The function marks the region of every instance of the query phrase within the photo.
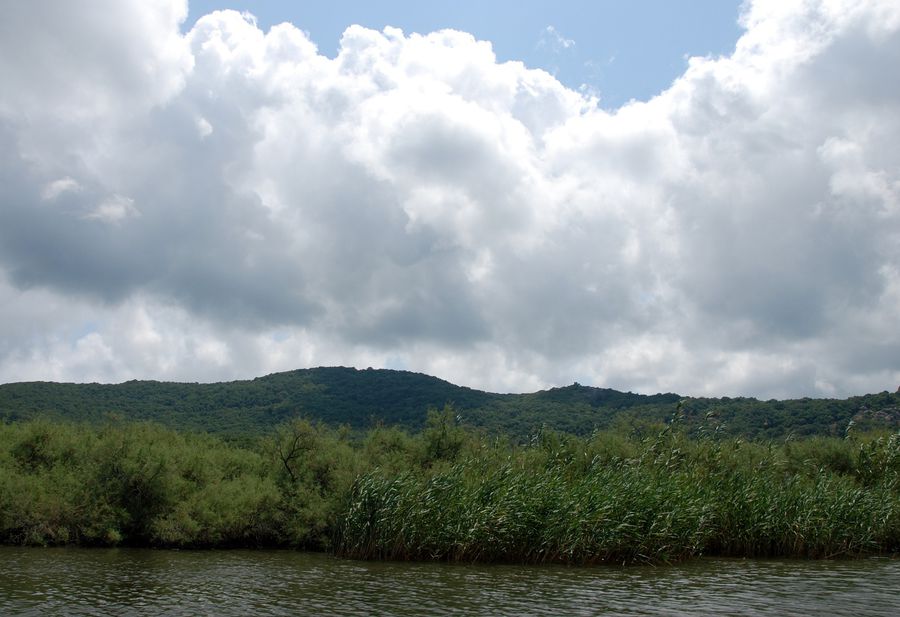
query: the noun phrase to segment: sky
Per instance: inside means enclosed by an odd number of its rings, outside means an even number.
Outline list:
[[[493,0],[488,3],[469,0],[450,2],[424,2],[413,0],[335,0],[329,3],[192,0],[183,30],[191,28],[199,18],[215,10],[230,9],[252,14],[263,31],[287,21],[306,33],[322,54],[333,59],[339,51],[341,36],[350,23],[381,31],[390,25],[408,34],[453,29],[472,34],[476,39],[490,42],[498,62],[521,61],[529,68],[546,70],[569,88],[597,97],[602,107],[611,110],[633,99],[646,100],[667,88],[686,68],[688,57],[731,54],[741,33],[738,21],[741,0],[696,0],[676,2],[669,0],[588,0],[557,2],[542,0]]]
[[[221,381],[304,367],[335,365],[411,369],[480,389],[516,393],[577,382],[646,393],[774,398],[851,395],[897,389],[900,382],[900,85],[900,5],[894,0],[750,0],[746,2],[518,3],[471,4],[333,3],[329,12],[301,4],[113,0],[82,3],[7,2],[0,37],[0,382],[32,380],[117,382],[132,379]]]

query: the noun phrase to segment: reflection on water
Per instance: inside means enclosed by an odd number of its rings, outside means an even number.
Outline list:
[[[703,559],[669,567],[536,567],[352,562],[319,555],[285,551],[160,551],[137,549],[33,549],[0,547],[0,615],[321,615],[896,615],[900,601],[900,561],[887,559],[824,562]]]

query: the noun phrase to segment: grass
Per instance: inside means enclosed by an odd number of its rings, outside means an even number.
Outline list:
[[[665,563],[702,555],[827,558],[896,552],[900,547],[900,497],[897,490],[900,467],[900,437],[867,440],[821,440],[802,445],[748,444],[737,441],[691,441],[677,435],[630,445],[630,457],[610,456],[601,449],[585,463],[585,456],[598,444],[576,440],[554,444],[549,451],[540,445],[513,451],[506,460],[496,461],[496,452],[467,458],[431,474],[386,474],[376,470],[360,477],[353,486],[336,531],[335,551],[342,556],[366,559],[596,563]]]
[[[461,429],[447,408],[430,416],[427,429],[417,435],[382,427],[361,436],[298,420],[263,438],[234,444],[206,435],[174,432],[155,425],[114,423],[103,427],[42,422],[0,425],[0,542],[11,544],[53,544],[171,546],[175,547],[280,546],[329,551],[349,558],[537,563],[669,563],[701,555],[829,558],[900,552],[900,433],[755,443],[723,438],[711,432],[689,439],[674,423],[649,439],[602,432],[585,439],[545,430],[524,444]]]

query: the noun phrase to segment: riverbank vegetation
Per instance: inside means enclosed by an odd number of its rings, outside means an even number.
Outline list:
[[[381,426],[364,433],[292,419],[267,435],[239,440],[171,430],[156,424],[109,422],[102,426],[39,421],[0,424],[0,542],[7,544],[190,547],[276,546],[328,551],[351,558],[584,563],[669,562],[700,555],[830,557],[900,552],[900,434],[887,432],[781,441],[747,441],[724,436],[709,423],[689,437],[680,419],[636,433],[598,432],[583,438],[544,429],[522,441],[459,427],[453,408],[430,412],[425,430],[415,433]]]

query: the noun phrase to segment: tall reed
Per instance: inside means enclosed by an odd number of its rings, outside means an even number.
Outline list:
[[[112,424],[102,427],[41,422],[0,424],[0,543],[179,546],[280,546],[329,551],[351,558],[544,563],[665,563],[701,555],[831,557],[900,552],[900,434],[873,436],[849,434],[846,439],[826,438],[757,443],[721,439],[712,429],[689,439],[675,422],[648,438],[600,432],[586,439],[543,430],[526,445],[461,429],[450,407],[430,415],[426,431],[413,435],[382,427],[360,436],[297,419],[265,438],[237,445],[205,435],[180,433],[147,424]]]
[[[566,440],[547,451],[538,444],[514,454],[500,464],[490,465],[477,458],[467,458],[433,474],[386,474],[377,470],[361,476],[353,486],[335,531],[335,551],[342,556],[367,559],[437,559],[455,561],[495,561],[589,563],[600,562],[668,562],[699,555],[831,557],[900,551],[900,496],[898,492],[898,436],[860,444],[846,442],[841,445],[849,460],[865,462],[862,468],[853,463],[840,470],[790,460],[790,448],[735,442],[691,441],[676,435],[645,441],[632,458],[606,457],[599,452],[586,464]]]

